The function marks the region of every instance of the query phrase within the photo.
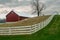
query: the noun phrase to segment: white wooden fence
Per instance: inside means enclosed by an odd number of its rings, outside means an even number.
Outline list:
[[[0,35],[23,35],[28,34],[32,34],[40,30],[49,24],[52,19],[53,19],[54,15],[51,15],[50,17],[42,22],[40,22],[40,23],[29,26],[24,26],[12,27],[0,27]]]
[[[47,19],[42,22],[41,22],[37,24],[32,25],[31,27],[32,31],[31,29],[32,32],[30,33],[34,33],[40,30],[45,27],[50,23],[54,16],[53,14],[52,16],[51,16]]]

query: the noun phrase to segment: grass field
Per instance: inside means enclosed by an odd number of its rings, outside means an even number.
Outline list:
[[[10,36],[0,36],[0,40],[60,40],[60,16],[55,16],[52,21],[51,21],[49,25],[46,26],[46,27],[39,31],[34,34],[30,35],[22,35]]]

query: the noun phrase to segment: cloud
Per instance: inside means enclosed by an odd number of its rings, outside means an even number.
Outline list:
[[[31,5],[27,6],[20,6],[12,8],[8,7],[0,8],[0,12],[2,12],[6,10],[9,11],[13,10],[18,12],[22,12],[31,13],[33,9],[32,9]]]
[[[30,2],[31,4],[31,0],[3,0],[5,1],[1,0],[0,0],[1,4],[0,2],[0,14],[2,11],[9,10],[7,11],[12,10],[16,10],[20,12],[31,12],[32,10]]]
[[[0,8],[4,7],[4,5],[0,4]]]
[[[13,1],[11,0],[0,0],[0,4],[11,3]]]
[[[12,10],[15,10],[19,12],[24,12],[31,13],[33,9],[32,9],[31,5],[27,6],[22,6],[16,7]]]
[[[21,1],[23,0],[19,0],[17,1]]]
[[[0,4],[3,5],[10,7],[12,7],[23,6],[30,5],[31,3],[31,1],[29,0],[0,0]]]
[[[5,10],[5,9],[10,10],[15,9],[13,10],[18,10],[19,12],[24,11],[24,12],[28,12],[32,10],[31,6],[32,4],[30,3],[34,0],[0,0],[0,9]],[[53,9],[58,10],[60,10],[56,8],[60,7],[60,0],[39,0],[39,1],[44,3],[46,7],[47,8],[43,11],[47,11],[45,12],[50,11]]]

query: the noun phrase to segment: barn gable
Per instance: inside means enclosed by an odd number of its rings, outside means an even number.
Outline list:
[[[11,14],[15,14],[18,16],[20,15],[16,14],[12,9],[11,13],[10,11],[6,16],[10,15]]]
[[[6,15],[6,21],[9,22],[14,22],[19,20],[21,18],[13,11],[12,11]]]

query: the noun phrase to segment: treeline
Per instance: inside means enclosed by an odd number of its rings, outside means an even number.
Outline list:
[[[6,21],[6,19],[0,19],[0,23],[5,23]]]

